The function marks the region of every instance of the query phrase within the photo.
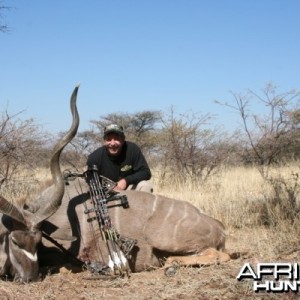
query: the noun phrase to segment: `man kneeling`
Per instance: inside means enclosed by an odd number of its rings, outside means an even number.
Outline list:
[[[104,145],[93,152],[88,156],[87,164],[88,166],[95,165],[97,166],[99,175],[101,175],[117,183],[116,190],[132,190],[148,192],[153,192],[153,187],[149,181],[151,177],[151,172],[147,162],[140,148],[135,143],[128,141],[126,141],[124,131],[122,126],[116,124],[112,124],[105,127],[103,137],[104,141]]]

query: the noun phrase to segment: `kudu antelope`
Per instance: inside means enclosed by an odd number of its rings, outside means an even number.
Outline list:
[[[73,118],[72,124],[68,132],[58,141],[54,147],[50,163],[50,167],[53,184],[46,189],[31,203],[35,204],[29,210],[24,207],[18,207],[0,196],[0,233],[0,276],[9,276],[27,282],[37,280],[39,275],[39,264],[37,254],[37,250],[42,238],[42,233],[40,229],[42,222],[53,214],[60,205],[64,194],[64,182],[60,168],[59,160],[61,152],[72,139],[76,135],[79,124],[79,118],[76,105],[78,86],[74,90],[71,97],[71,110]]]
[[[97,263],[109,266],[108,250],[103,240],[98,224],[94,222],[87,222],[86,208],[90,206],[91,202],[89,186],[82,177],[68,183],[65,188],[59,162],[60,153],[76,134],[79,121],[76,106],[77,87],[74,91],[71,98],[71,108],[73,115],[73,124],[69,131],[56,145],[50,166],[54,184],[40,195],[36,200],[29,203],[29,209],[19,209],[0,196],[0,211],[4,213],[0,230],[0,260],[1,274],[18,275],[24,281],[36,280],[38,276],[38,264],[36,251],[43,234],[48,239],[43,239],[43,245],[40,245],[39,260],[44,257],[46,265],[51,257],[52,263],[63,260],[67,261],[69,257],[75,258],[84,263]],[[136,272],[160,266],[167,257],[166,265],[171,265],[174,259],[179,263],[193,265],[205,264],[229,260],[227,253],[217,251],[225,248],[225,236],[224,227],[221,222],[202,213],[190,203],[152,194],[133,191],[124,191],[120,195],[126,195],[129,203],[129,208],[123,208],[118,201],[109,202],[109,213],[113,226],[125,241],[136,241],[128,256],[128,263],[131,271]]]

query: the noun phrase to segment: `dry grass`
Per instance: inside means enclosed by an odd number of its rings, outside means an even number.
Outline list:
[[[76,274],[64,271],[46,276],[41,282],[23,285],[21,284],[3,281],[0,285],[0,299],[125,299],[214,299],[298,299],[294,293],[278,294],[253,293],[250,282],[237,282],[236,277],[242,266],[246,263],[285,261],[296,262],[300,260],[299,230],[296,222],[292,223],[286,219],[279,220],[276,226],[266,227],[258,224],[260,215],[257,210],[261,209],[260,204],[272,197],[272,187],[265,182],[255,168],[238,167],[240,168],[225,169],[204,183],[200,183],[196,187],[178,182],[174,177],[169,180],[163,189],[158,189],[154,192],[175,198],[189,201],[206,213],[219,219],[226,225],[228,237],[227,242],[227,248],[230,253],[239,252],[243,253],[240,257],[225,264],[198,268],[181,268],[174,277],[166,277],[162,269],[134,274],[129,278],[105,278],[95,279],[86,271]],[[273,173],[289,178],[291,172],[299,172],[299,167],[296,165],[272,170]],[[40,184],[32,180],[32,187],[14,193],[13,199],[17,201],[16,195],[21,196],[23,191],[26,195]],[[158,186],[156,179],[156,172],[154,171],[153,186]],[[48,173],[43,171],[42,178],[47,179]],[[9,191],[4,192],[9,198]]]

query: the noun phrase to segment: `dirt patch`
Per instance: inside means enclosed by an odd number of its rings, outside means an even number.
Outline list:
[[[237,282],[236,277],[241,267],[246,260],[241,258],[221,265],[216,265],[207,267],[191,268],[188,267],[180,268],[174,276],[167,277],[162,269],[159,269],[146,272],[131,274],[129,278],[122,278],[111,276],[93,276],[89,271],[85,271],[78,273],[72,273],[63,268],[60,273],[48,275],[40,282],[25,284],[10,282],[1,282],[0,293],[0,299],[81,299],[122,299],[126,300],[145,299],[200,299],[198,300],[221,299],[298,299],[296,294],[256,294],[252,291],[251,282]]]
[[[243,253],[226,263],[204,267],[182,267],[178,269],[174,276],[166,276],[163,269],[155,269],[150,271],[130,274],[130,277],[121,278],[107,275],[95,276],[88,271],[73,273],[62,267],[59,272],[46,275],[42,281],[28,284],[5,281],[0,282],[0,299],[29,299],[33,300],[48,299],[70,299],[74,300],[115,299],[131,300],[166,299],[195,299],[200,300],[247,299],[299,299],[299,295],[292,293],[281,294],[267,293],[253,293],[251,281],[237,281],[236,277],[244,263],[249,262],[254,264],[258,262],[269,261],[285,261],[296,262],[300,260],[300,251],[293,251],[283,255],[265,258],[260,255],[258,244],[254,240],[252,231],[247,232],[244,230],[230,235],[228,241],[228,252]],[[269,240],[275,238],[268,235]],[[258,233],[264,238],[263,232]]]

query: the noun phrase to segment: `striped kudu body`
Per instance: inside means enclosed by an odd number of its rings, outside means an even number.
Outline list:
[[[114,227],[121,236],[137,240],[136,244],[132,250],[128,261],[131,271],[136,272],[145,270],[152,266],[156,267],[161,266],[164,259],[168,257],[167,265],[171,264],[174,259],[179,263],[192,265],[213,263],[219,261],[226,261],[230,258],[226,253],[217,251],[225,249],[225,236],[224,227],[221,222],[202,213],[192,204],[158,195],[143,192],[131,191],[120,192],[128,197],[129,208],[124,208],[109,202],[109,213]],[[47,220],[47,233],[56,238],[60,238],[60,242],[75,256],[85,262],[96,261],[108,264],[108,253],[105,244],[102,240],[98,224],[88,223],[83,203],[90,203],[89,189],[84,179],[80,178],[72,182],[68,185],[61,205],[57,212]],[[72,237],[77,237],[76,241],[63,241],[64,237],[68,240]],[[204,256],[202,250],[207,250]],[[97,247],[95,241],[99,242]],[[89,226],[93,226],[93,231]]]
[[[19,279],[25,282],[34,281],[39,278],[39,263],[37,253],[38,247],[42,239],[41,225],[43,221],[52,215],[59,207],[64,194],[64,181],[60,167],[59,159],[62,151],[65,147],[76,135],[79,124],[79,118],[76,105],[78,86],[74,89],[71,98],[71,111],[73,116],[73,120],[70,130],[55,144],[50,162],[50,167],[53,183],[47,188],[35,199],[30,203],[34,204],[30,208],[26,206],[20,207],[15,205],[0,195],[0,277],[9,276],[15,279]]]

